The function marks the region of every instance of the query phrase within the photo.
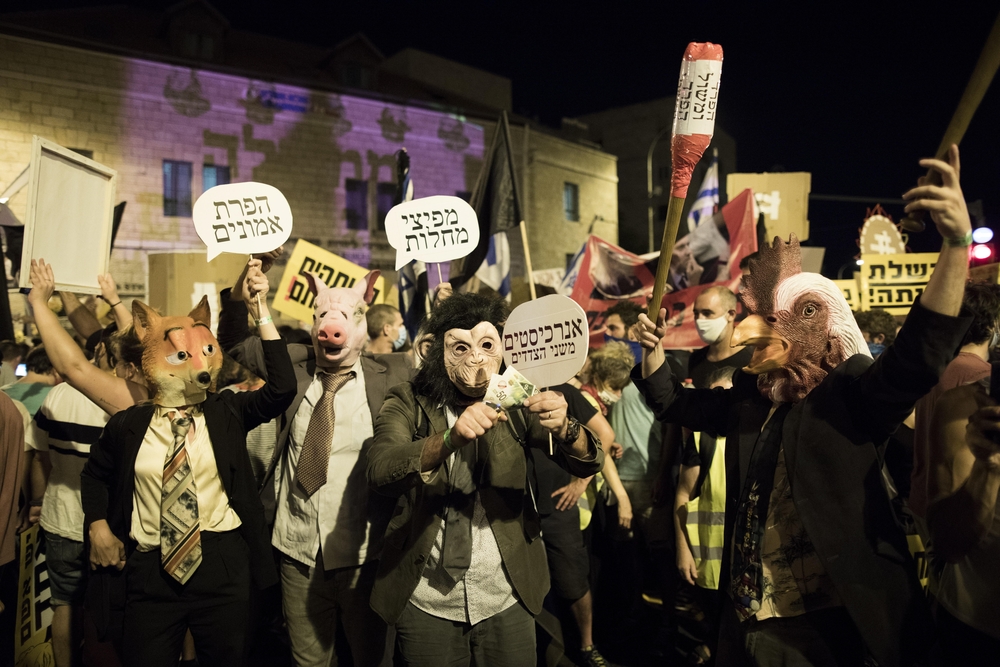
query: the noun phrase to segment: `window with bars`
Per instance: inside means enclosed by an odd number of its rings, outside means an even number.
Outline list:
[[[368,211],[367,206],[368,182],[360,179],[345,179],[345,216],[347,229],[356,230],[368,230]]]
[[[564,216],[567,221],[571,221],[578,222],[580,218],[579,207],[579,188],[577,184],[566,182],[564,185],[564,190],[563,194],[564,200]]]
[[[189,162],[169,160],[163,160],[163,198],[164,216],[173,217],[190,217],[192,213],[192,164]]]
[[[203,190],[206,191],[211,188],[216,186],[230,183],[230,168],[226,166],[204,164],[203,167]]]

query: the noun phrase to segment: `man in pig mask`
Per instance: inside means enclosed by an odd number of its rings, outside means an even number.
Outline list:
[[[425,327],[433,339],[416,379],[391,388],[376,422],[374,444],[368,454],[368,479],[373,489],[396,501],[396,513],[389,523],[371,605],[386,623],[395,625],[399,650],[407,667],[469,664],[518,667],[535,664],[534,614],[539,613],[550,582],[542,540],[539,519],[527,482],[526,447],[539,447],[573,475],[587,478],[600,470],[604,459],[597,438],[567,414],[567,404],[561,393],[546,391],[526,399],[523,406],[506,412],[482,401],[492,375],[501,371],[502,323],[507,317],[504,301],[473,294],[457,294],[435,308]]]
[[[411,377],[405,355],[361,355],[367,340],[366,315],[378,274],[375,270],[351,287],[328,288],[316,274],[305,276],[316,299],[311,345],[288,345],[297,376],[297,393],[290,407],[274,426],[277,443],[260,492],[269,520],[273,525],[272,543],[281,553],[282,604],[295,664],[304,667],[328,667],[334,654],[338,620],[342,626],[355,664],[359,667],[391,666],[392,652],[386,624],[370,609],[369,602],[385,527],[392,509],[391,501],[370,495],[365,480],[365,458],[373,436],[373,422],[390,387]],[[245,310],[238,301],[222,298],[225,305],[219,328],[219,340],[234,359],[265,379],[262,370],[259,340],[247,332]]]

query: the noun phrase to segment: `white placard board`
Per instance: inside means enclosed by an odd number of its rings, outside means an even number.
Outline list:
[[[19,287],[30,287],[30,260],[41,258],[52,265],[56,281],[56,289],[80,293],[97,294],[101,292],[97,276],[108,272],[111,238],[117,181],[116,171],[41,137],[34,136],[29,171],[28,197]]]
[[[561,384],[575,376],[583,366],[588,355],[589,331],[586,315],[582,307],[570,298],[562,295],[548,295],[538,299],[524,303],[513,310],[504,326],[503,337],[503,356],[506,364],[515,368],[531,382],[540,388]]]
[[[292,214],[287,200],[277,188],[266,184],[254,182],[241,182],[215,186],[204,192],[198,199],[193,207],[192,216],[196,231],[208,250],[208,262],[223,252],[249,255],[269,252],[279,247],[289,238],[292,228]]]
[[[397,250],[396,261],[396,271],[412,260],[439,263],[462,258],[471,253],[480,242],[480,232],[477,214],[469,204],[459,197],[438,195],[413,200],[396,205],[387,213],[385,222],[387,237],[391,246]]]

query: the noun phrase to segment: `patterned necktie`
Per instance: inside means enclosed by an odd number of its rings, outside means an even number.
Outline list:
[[[311,496],[326,483],[334,430],[335,418],[334,400],[336,392],[356,374],[352,371],[345,374],[321,374],[320,379],[323,386],[323,393],[313,410],[299,458],[297,475],[299,483],[307,495]]]
[[[170,419],[174,445],[169,449],[164,465],[161,504],[161,525],[160,530],[161,562],[165,571],[182,584],[186,583],[200,564],[202,559],[199,513],[194,474],[191,467],[186,447],[188,434],[193,429],[193,418],[181,410],[168,412],[166,416]]]

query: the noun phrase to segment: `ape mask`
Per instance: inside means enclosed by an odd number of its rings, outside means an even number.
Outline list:
[[[414,383],[419,392],[449,407],[465,405],[481,400],[485,393],[492,375],[500,372],[502,361],[501,345],[503,326],[508,314],[504,300],[468,293],[452,295],[435,309],[425,325],[425,331],[433,337]]]
[[[731,342],[732,346],[749,345],[756,349],[745,372],[758,375],[758,388],[765,397],[778,402],[800,402],[838,365],[855,354],[871,355],[842,292],[832,281],[818,274],[802,272],[799,242],[793,234],[787,243],[776,237],[772,246],[764,246],[755,258],[750,261],[739,297],[750,315],[735,328]]]
[[[211,316],[207,296],[186,316],[165,317],[136,299],[132,306],[135,333],[143,344],[142,371],[152,392],[151,400],[154,404],[165,407],[182,407],[204,402],[208,391],[214,391],[217,377],[222,366],[222,355],[217,341],[210,328]]]

